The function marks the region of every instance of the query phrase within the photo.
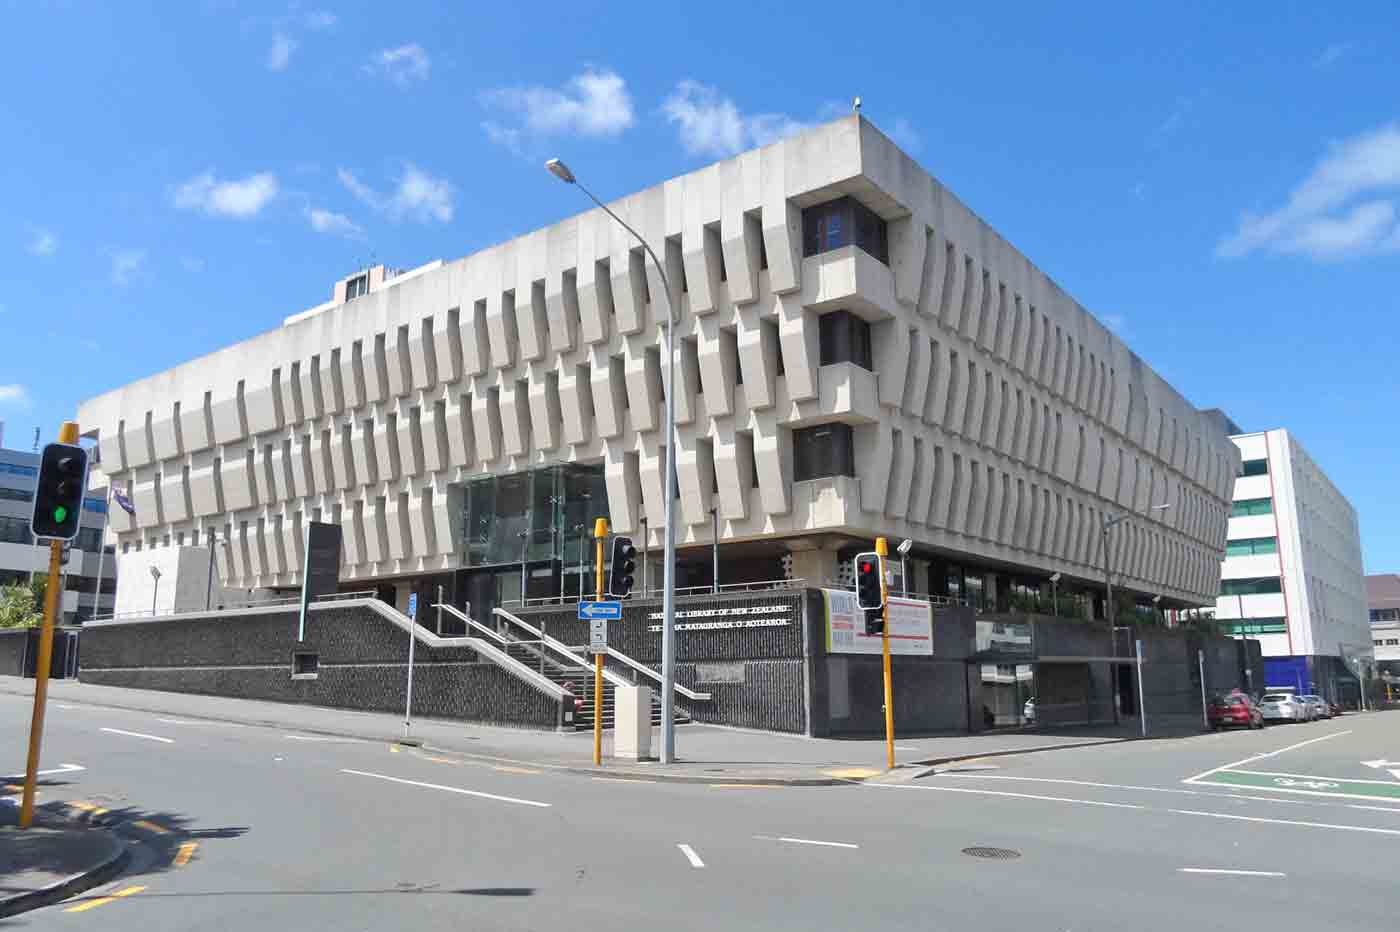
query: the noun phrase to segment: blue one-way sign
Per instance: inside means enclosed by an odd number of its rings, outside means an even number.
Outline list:
[[[618,620],[622,619],[622,607],[620,601],[594,601],[578,603],[578,618],[582,620],[603,619]]]

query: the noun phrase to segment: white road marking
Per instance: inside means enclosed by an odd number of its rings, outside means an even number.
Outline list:
[[[894,749],[898,751],[918,751],[922,749],[915,747],[901,746],[895,745]]]
[[[55,768],[37,771],[35,776],[44,776],[85,770],[85,766],[69,763],[65,763]],[[22,780],[26,778],[24,773],[0,777],[0,780]]]
[[[989,790],[951,787],[923,786],[915,786],[904,784],[871,784],[867,783],[862,785],[870,788],[923,790],[927,791],[972,794],[1080,804],[1110,808],[1143,810],[1149,807],[1140,805],[1081,799]]]
[[[653,784],[659,781],[648,779],[620,778],[602,777],[594,776],[591,779],[598,782],[630,783],[649,783]]]
[[[517,798],[437,784],[411,780],[380,774],[349,769],[341,769],[342,773],[364,776],[401,784],[433,789],[458,794],[535,807],[546,808],[551,807],[552,803]]]
[[[1400,806],[1384,806],[1374,805],[1346,804],[1348,808],[1352,808],[1362,810],[1380,811],[1400,814]]]
[[[66,710],[72,710],[76,708],[75,706],[67,704],[59,703],[55,703],[56,707]]]
[[[173,739],[142,733],[107,727],[103,727],[99,730],[106,732],[139,738],[165,743],[175,743]]]
[[[677,846],[690,863],[692,867],[699,869],[703,869],[705,864],[689,844],[679,843]]]
[[[1286,873],[1273,871],[1265,871],[1230,869],[1188,868],[1179,868],[1177,872],[1193,874],[1270,877],[1287,877]]]
[[[970,779],[986,779],[1063,784],[1187,795],[1250,800],[1284,804],[1303,805],[1326,805],[1322,803],[1255,796],[1236,793],[1224,793],[1174,788],[1116,784],[1110,783],[1053,778],[1045,778],[946,771],[936,774],[941,777],[956,777]]]
[[[240,723],[206,720],[186,720],[171,718],[156,718],[159,722],[171,724],[205,726],[230,727],[237,728],[246,726]]]
[[[1361,779],[1345,777],[1278,772],[1269,772],[1237,769],[1230,772],[1244,774],[1302,779],[1307,780],[1339,781],[1362,784],[1376,784],[1395,787],[1394,781]]]
[[[361,739],[338,737],[308,736],[299,735],[284,735],[285,739],[313,742],[336,743],[362,743]]]
[[[859,844],[841,842],[807,839],[784,836],[777,836],[755,835],[754,838],[760,840],[769,840],[795,844],[844,848],[849,849],[859,849]]]
[[[1337,830],[1394,835],[1400,835],[1400,830],[1360,826],[1344,825],[1291,820],[1285,820],[1220,813],[1187,810],[1169,809],[1172,813],[1242,821],[1321,828]]]
[[[1197,782],[1208,776],[1223,770],[1233,769],[1238,766],[1278,755],[1307,745],[1352,733],[1352,730],[1344,730],[1299,742],[1273,751],[1254,755],[1241,760],[1225,764],[1184,779],[1182,782],[1189,783]]]

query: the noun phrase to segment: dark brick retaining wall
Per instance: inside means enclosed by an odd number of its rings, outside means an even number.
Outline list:
[[[296,610],[259,614],[203,616],[87,626],[82,633],[82,681],[107,685],[303,703],[375,711],[400,712],[404,709],[408,634],[364,605],[347,604],[313,610],[308,616],[305,642],[296,642]],[[465,647],[433,648],[420,643],[415,647],[414,715],[553,729],[558,721],[558,703]],[[292,678],[293,651],[316,652],[319,666],[316,678]]]

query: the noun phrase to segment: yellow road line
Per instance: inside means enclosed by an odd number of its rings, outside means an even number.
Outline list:
[[[391,753],[399,753],[400,749],[398,745],[394,744],[389,745],[389,749]]]
[[[198,842],[185,842],[180,845],[174,858],[173,862],[176,867],[184,867],[190,860],[198,846]]]
[[[436,756],[426,755],[422,755],[422,759],[433,762],[454,764],[459,762],[452,759]]]
[[[137,827],[160,834],[166,834],[170,831],[162,826],[147,820],[136,820],[131,824]]]
[[[108,896],[90,900],[68,908],[64,912],[82,912],[112,902],[117,899],[135,894],[145,890],[146,886],[132,886]]]
[[[505,766],[494,766],[493,769],[497,771],[504,772],[522,774],[539,774],[541,771],[524,768]]]

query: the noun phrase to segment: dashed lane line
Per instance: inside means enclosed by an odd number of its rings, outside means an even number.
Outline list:
[[[552,806],[551,803],[506,796],[468,789],[412,780],[386,775],[349,769],[340,769],[341,773],[362,776],[399,784],[431,789],[462,795],[533,807],[547,808]]]
[[[1223,869],[1187,867],[1177,869],[1179,873],[1210,875],[1261,877],[1282,878],[1288,875],[1282,872],[1238,869]]]
[[[780,842],[784,843],[847,849],[859,849],[859,844],[843,842],[811,839],[800,838],[788,836],[776,836],[754,835],[754,839]]]
[[[678,843],[677,847],[687,859],[693,868],[702,869],[706,867],[703,861],[689,844]]]
[[[116,734],[170,744],[175,743],[173,739],[142,733],[107,727],[101,727],[100,731]]]

